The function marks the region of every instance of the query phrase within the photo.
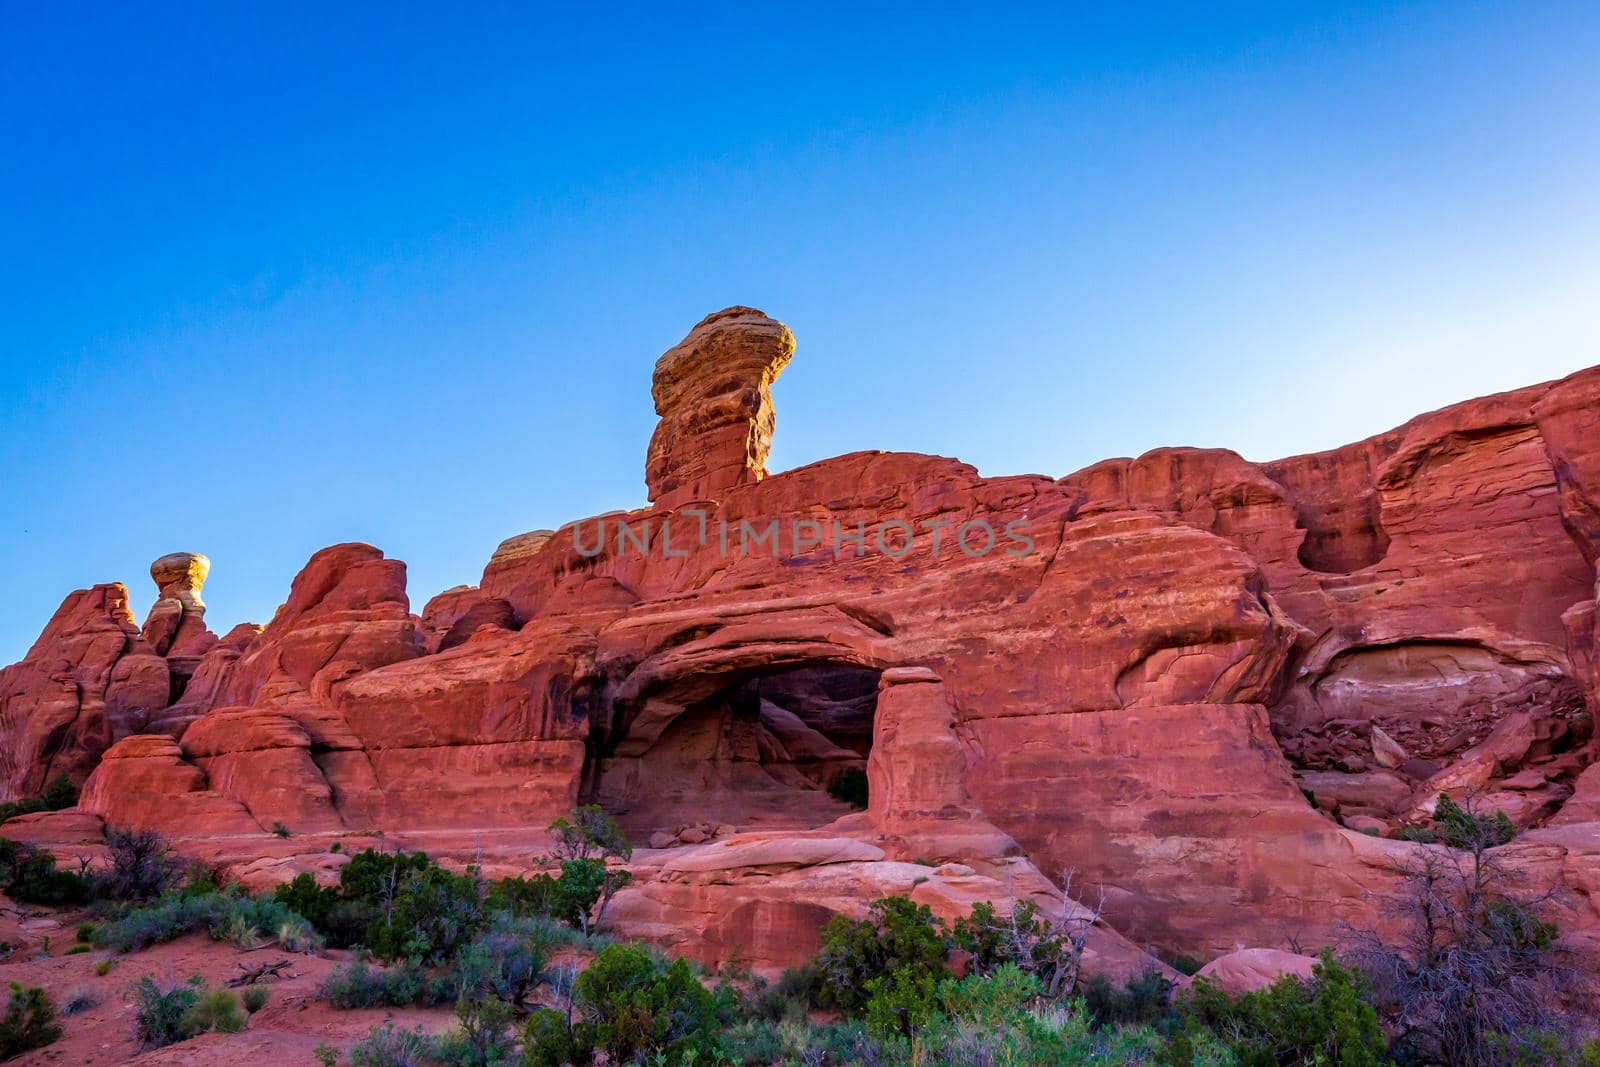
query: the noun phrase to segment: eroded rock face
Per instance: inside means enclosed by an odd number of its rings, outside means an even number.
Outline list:
[[[300,837],[377,830],[487,838],[536,830],[578,800],[600,800],[644,844],[614,915],[629,932],[716,963],[736,949],[767,968],[802,959],[823,917],[905,891],[954,916],[974,900],[1026,896],[1055,909],[1099,902],[1110,925],[1142,942],[1211,959],[1245,945],[1322,944],[1345,924],[1381,925],[1397,867],[1420,846],[1372,835],[1428,816],[1441,793],[1479,792],[1548,844],[1515,853],[1530,877],[1573,900],[1579,928],[1600,926],[1588,895],[1600,882],[1600,850],[1580,844],[1600,823],[1594,742],[1600,371],[1447,408],[1345,449],[1258,465],[1227,451],[1179,448],[1105,462],[1066,477],[983,477],[955,459],[862,452],[767,476],[772,382],[794,351],[789,330],[753,309],[733,308],[707,318],[657,363],[653,394],[660,419],[646,463],[652,506],[510,538],[493,553],[478,584],[445,591],[411,615],[402,565],[368,545],[338,545],[313,555],[268,626],[239,628],[206,646],[174,693],[176,637],[162,655],[104,586],[72,597],[26,660],[0,675],[8,789],[26,792],[60,764],[92,772],[80,812],[197,836],[244,864],[261,859],[251,840],[281,821]],[[1144,967],[1149,960],[1104,924],[1094,941],[1105,969]],[[200,590],[189,558],[169,567],[181,625]]]

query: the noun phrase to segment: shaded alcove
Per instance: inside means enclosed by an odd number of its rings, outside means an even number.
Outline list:
[[[657,830],[673,831],[677,826],[707,822],[745,830],[813,828],[856,810],[828,793],[841,776],[863,773],[871,746],[880,670],[853,664],[818,661],[760,671],[732,672],[716,679],[709,696],[700,696],[708,681],[702,676],[651,695],[646,703],[652,719],[672,716],[651,742],[642,745],[625,731],[593,755],[584,798],[604,805],[638,840]],[[674,689],[688,696],[679,706]]]

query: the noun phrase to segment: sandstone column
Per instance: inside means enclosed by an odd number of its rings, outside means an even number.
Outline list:
[[[659,422],[649,445],[645,475],[651,502],[669,509],[696,501],[716,501],[726,489],[762,480],[775,424],[769,387],[793,355],[794,337],[786,326],[752,308],[735,306],[707,316],[677,345],[660,357],[654,371],[652,394]]]

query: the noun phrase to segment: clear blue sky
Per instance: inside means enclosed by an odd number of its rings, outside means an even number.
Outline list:
[[[285,4],[97,5],[8,3],[0,11],[0,463],[0,557],[5,563],[0,662],[18,659],[66,592],[99,581],[126,581],[141,619],[151,599],[148,561],[176,548],[209,553],[212,627],[268,618],[309,553],[331,542],[364,539],[409,562],[413,608],[452,583],[471,582],[503,536],[641,502],[652,361],[706,312],[737,302],[759,306],[793,326],[800,349],[779,384],[773,470],[874,446],[962,456],[986,473],[1062,472],[1169,443],[1226,446],[1258,460],[1329,447],[1387,428],[1422,410],[1600,363],[1600,12],[1593,4],[1294,5],[1016,9],[1003,17],[936,5],[632,8]]]

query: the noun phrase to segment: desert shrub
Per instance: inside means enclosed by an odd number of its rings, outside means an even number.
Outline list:
[[[509,1063],[514,1044],[511,1028],[513,1010],[510,1005],[493,998],[463,999],[457,1003],[457,1028],[449,1034],[437,1039],[434,1054],[439,1060],[468,1067],[491,1067],[495,1065]]]
[[[828,783],[827,791],[830,796],[859,810],[867,809],[869,801],[869,779],[864,770],[856,767],[846,767],[837,772]]]
[[[1491,850],[1508,839],[1512,829],[1501,813],[1483,815],[1469,795],[1462,806],[1441,797],[1435,814],[1438,832],[1455,851],[1426,849],[1402,870],[1406,883],[1395,901],[1402,932],[1397,945],[1369,930],[1356,936],[1354,957],[1371,977],[1375,1005],[1393,1024],[1397,1051],[1412,1060],[1448,1064],[1492,1065],[1550,1061],[1549,1040],[1558,1036],[1567,1055],[1577,1055],[1575,1035],[1592,991],[1556,940],[1556,929],[1537,915],[1537,903],[1514,896],[1515,883]]]
[[[570,1019],[562,1013],[550,1008],[540,1008],[530,1014],[522,1029],[522,1067],[560,1067],[564,1064],[580,1062],[583,1054]]]
[[[58,776],[46,788],[42,794],[18,799],[0,804],[0,824],[20,815],[59,810],[72,807],[77,803],[78,790],[67,776]]]
[[[543,978],[550,954],[557,944],[557,935],[549,922],[534,918],[522,918],[498,912],[489,925],[461,950],[451,968],[450,979],[458,998],[473,1000],[495,998],[517,1008]]]
[[[486,918],[483,886],[473,870],[458,876],[432,864],[405,877],[390,901],[369,924],[363,942],[380,960],[413,959],[436,965],[449,959],[481,928]]]
[[[1083,1007],[1093,1025],[1099,1027],[1155,1024],[1169,1015],[1172,1007],[1173,983],[1152,969],[1136,976],[1119,988],[1104,975],[1096,975],[1085,984],[1082,991]]]
[[[867,1031],[880,1038],[907,1037],[936,1021],[939,1017],[936,996],[938,980],[934,971],[913,967],[903,967],[869,978],[865,984],[866,1001],[863,1010]]]
[[[64,951],[63,955],[67,956],[87,953],[93,950],[91,945],[79,943],[70,947]]]
[[[821,995],[822,981],[820,972],[814,964],[809,963],[785,970],[774,984],[759,977],[753,978],[739,1000],[737,1014],[740,1019],[770,1022],[804,1018],[808,1010],[817,1004]]]
[[[131,909],[98,925],[92,935],[93,946],[123,953],[142,950],[150,945],[170,941],[200,927],[199,910],[191,900],[170,898],[144,907]]]
[[[1470,799],[1466,806],[1459,805],[1447,794],[1440,794],[1433,817],[1435,829],[1440,841],[1453,848],[1468,850],[1498,846],[1511,841],[1517,832],[1515,826],[1503,811],[1496,810],[1492,815],[1476,811]]]
[[[152,900],[176,886],[180,881],[184,865],[181,859],[173,855],[164,838],[154,830],[136,830],[108,827],[104,834],[110,862],[95,880],[95,894],[104,899],[139,902]]]
[[[1392,835],[1394,839],[1416,843],[1433,844],[1439,841],[1438,835],[1430,828],[1418,826],[1407,826],[1400,829]]]
[[[1192,977],[1203,967],[1203,963],[1194,957],[1180,953],[1173,956],[1165,961],[1174,969],[1184,976]]]
[[[98,1005],[99,997],[89,989],[80,986],[72,989],[62,1003],[60,1011],[62,1016],[71,1016],[90,1009]]]
[[[1365,983],[1359,972],[1338,963],[1329,951],[1323,953],[1309,982],[1287,975],[1265,989],[1230,997],[1207,980],[1196,981],[1180,1004],[1187,1018],[1222,1037],[1244,1067],[1308,1064],[1330,1064],[1342,1067],[1375,1067],[1388,1061],[1388,1049],[1376,1012],[1365,998]]]
[[[99,961],[96,965],[94,969],[97,976],[103,977],[110,973],[113,967],[113,961],[109,959]]]
[[[413,873],[419,873],[435,866],[424,853],[382,852],[369,848],[353,856],[348,864],[340,872],[339,894],[346,899],[376,902],[392,899],[407,876]]]
[[[257,947],[286,925],[293,927],[300,918],[275,899],[265,897],[255,898],[235,892],[221,892],[200,896],[168,895],[147,905],[126,910],[119,917],[102,922],[92,933],[94,946],[121,952],[137,951],[203,929],[215,940],[226,940],[242,948]]]
[[[431,1006],[454,999],[446,981],[430,975],[415,961],[402,961],[386,969],[374,968],[364,953],[347,964],[337,968],[323,981],[318,993],[335,1008],[346,1009],[381,1007]]]
[[[916,904],[904,897],[889,897],[873,902],[868,920],[852,920],[839,914],[831,918],[822,929],[822,946],[815,961],[820,975],[820,1003],[852,1015],[863,1011],[872,994],[867,983],[905,971],[911,974],[895,981],[892,985],[902,1000],[914,990],[929,986],[922,976],[936,981],[943,973],[943,962],[950,943],[942,923],[935,919],[927,906]],[[890,985],[880,985],[879,992],[889,996]]]
[[[569,859],[561,861],[559,877],[541,873],[528,878],[510,877],[494,882],[489,891],[488,905],[491,910],[504,910],[520,916],[548,916],[584,932],[597,923],[596,904],[603,915],[605,902],[632,879],[628,871],[617,868],[609,868],[599,859]]]
[[[276,836],[282,838],[287,838],[291,836],[291,832],[283,822],[279,821],[274,821],[272,829],[272,833]]]
[[[82,874],[58,869],[53,854],[26,844],[0,838],[0,886],[14,899],[23,902],[51,906],[83,904],[90,897],[90,882]]]
[[[186,864],[167,847],[165,838],[154,830],[134,830],[106,827],[106,849],[110,862],[94,879],[94,895],[110,901],[151,901],[179,885]]]
[[[237,998],[233,993],[225,989],[218,988],[203,991],[184,1013],[179,1024],[182,1035],[187,1038],[210,1032],[237,1033],[245,1029],[246,1017],[240,1010]]]
[[[546,894],[545,913],[575,927],[586,934],[598,926],[612,897],[632,879],[625,869],[609,867],[607,861],[631,859],[632,848],[620,826],[599,805],[587,805],[574,809],[568,816],[557,819],[548,826],[556,840],[555,849],[544,861],[558,864],[560,873],[548,886],[534,878],[526,891]]]
[[[508,877],[492,882],[488,890],[487,905],[491,911],[503,911],[519,916],[552,916],[552,896],[556,880],[548,874],[541,873],[528,878],[522,877]]]
[[[292,880],[276,887],[273,894],[274,899],[305,919],[326,942],[337,948],[349,948],[361,942],[367,928],[377,914],[377,902],[372,900],[346,898],[339,889],[320,886],[310,873],[301,873]]]
[[[1032,900],[1020,899],[1013,903],[1009,914],[999,914],[987,901],[975,904],[970,914],[957,920],[951,930],[954,945],[972,954],[974,971],[982,975],[992,974],[1001,966],[1010,964],[1039,979],[1043,995],[1054,998],[1070,994],[1076,981],[1083,945],[1081,939],[1072,936],[1091,921],[1088,917],[1057,925],[1043,914]]]
[[[242,991],[240,995],[241,1004],[248,1014],[253,1015],[265,1007],[270,998],[270,989],[265,985],[257,983],[246,986]]]
[[[551,893],[549,914],[587,934],[601,923],[606,907],[614,894],[631,881],[631,873],[623,869],[607,867],[600,859],[562,860],[559,877],[555,879]]]
[[[709,1062],[715,1056],[717,1029],[713,998],[682,958],[666,964],[634,945],[613,945],[600,951],[574,983],[574,1000],[585,1016],[577,1040],[579,1046],[590,1045],[609,1054],[617,1063],[660,1054],[673,1063]]]
[[[199,1001],[203,988],[203,980],[197,974],[184,983],[172,984],[159,983],[149,974],[141,977],[130,990],[135,1006],[136,1033],[144,1048],[161,1047],[184,1039],[183,1022],[190,1009]]]
[[[430,964],[443,964],[483,926],[487,913],[484,887],[474,870],[457,876],[434,863],[423,853],[381,852],[369,848],[353,856],[341,872],[338,889],[320,887],[311,875],[303,873],[274,890],[273,900],[304,917],[318,933],[338,948],[363,945],[383,960],[417,959]]]
[[[438,1041],[421,1031],[420,1026],[412,1030],[404,1030],[387,1023],[371,1028],[364,1038],[349,1050],[350,1067],[412,1067],[434,1061]]]
[[[325,940],[315,930],[309,922],[297,915],[290,915],[281,922],[275,931],[275,940],[286,951],[310,954],[319,951],[325,944]]]
[[[559,818],[550,824],[549,829],[556,837],[555,857],[564,860],[582,860],[615,858],[624,860],[631,859],[632,847],[619,824],[598,805],[591,804],[574,809],[568,816]]]
[[[202,896],[224,891],[226,887],[217,868],[198,860],[186,860],[180,857],[176,862],[179,872],[177,878],[179,896]]]
[[[0,1059],[7,1059],[27,1051],[51,1044],[61,1036],[63,1030],[56,1022],[57,1011],[53,1002],[43,989],[38,987],[25,987],[12,981],[5,1013],[0,1019]]]

